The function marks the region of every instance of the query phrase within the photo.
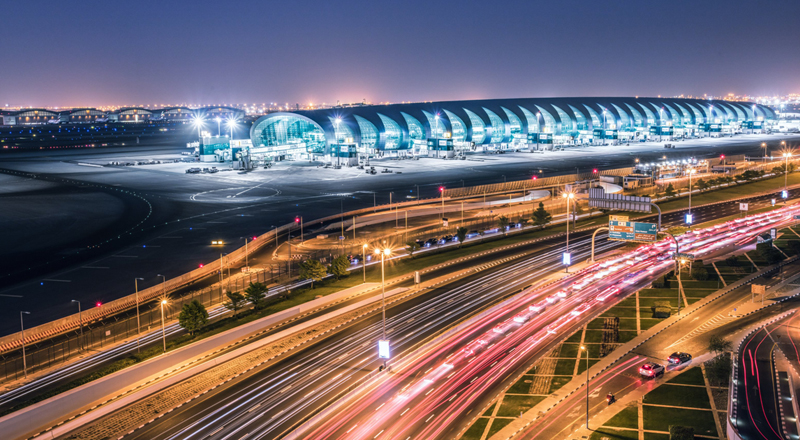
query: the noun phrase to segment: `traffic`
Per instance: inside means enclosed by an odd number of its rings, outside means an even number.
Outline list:
[[[602,310],[672,269],[677,245],[681,254],[700,257],[733,245],[740,245],[750,241],[757,235],[790,222],[800,210],[798,206],[789,206],[772,211],[729,221],[712,227],[690,231],[683,235],[640,246],[634,250],[591,265],[573,275],[557,281],[543,288],[530,289],[491,313],[486,314],[454,338],[461,343],[442,343],[427,359],[443,359],[433,367],[424,360],[402,367],[383,389],[402,388],[387,399],[385,394],[365,398],[335,420],[330,420],[315,430],[308,438],[407,438],[437,438],[452,434],[453,423],[475,408],[477,396],[483,396],[528,362],[549,344],[568,335],[567,331],[589,318],[588,312]],[[664,367],[657,363],[632,364],[642,376],[654,378],[663,374]],[[691,355],[677,352],[673,364],[691,361]]]

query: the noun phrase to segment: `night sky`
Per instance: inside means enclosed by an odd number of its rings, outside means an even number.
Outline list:
[[[130,104],[293,103],[410,101],[518,97],[577,96],[649,96],[749,94],[770,95],[800,92],[800,0],[652,1],[614,1],[564,0],[507,2],[462,0],[447,2],[407,0],[309,1],[177,1],[169,0],[39,1],[4,1],[0,10],[0,33],[2,44],[0,71],[0,106],[95,106]]]

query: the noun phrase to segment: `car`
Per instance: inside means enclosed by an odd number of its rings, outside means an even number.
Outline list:
[[[682,352],[675,352],[668,357],[668,363],[676,365],[682,364],[688,362],[692,360],[692,356],[690,354]]]
[[[466,238],[468,239],[473,238],[479,236],[479,232],[476,230],[472,230],[466,234]]]
[[[664,366],[653,362],[648,362],[639,367],[639,374],[645,377],[650,378],[655,378],[663,375],[665,371]]]
[[[438,243],[438,240],[434,238],[432,238],[425,241],[425,247],[430,247]]]
[[[420,239],[416,239],[415,241],[416,245],[420,248],[425,247],[425,241],[424,241]]]

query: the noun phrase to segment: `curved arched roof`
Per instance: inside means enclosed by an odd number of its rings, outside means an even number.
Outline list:
[[[316,110],[302,110],[281,113],[281,115],[296,114],[312,122],[324,131],[328,146],[336,143],[334,123],[341,124],[353,132],[356,142],[360,142],[361,132],[360,126],[373,126],[379,135],[374,148],[384,149],[387,140],[385,118],[395,122],[401,129],[400,148],[408,148],[410,144],[409,116],[422,125],[425,137],[430,138],[435,129],[453,132],[453,122],[464,127],[465,133],[464,140],[485,143],[509,142],[512,138],[510,113],[518,119],[522,135],[550,130],[555,134],[575,134],[579,128],[586,129],[600,128],[597,124],[611,124],[618,128],[631,128],[665,124],[690,125],[706,122],[713,111],[713,118],[728,121],[754,120],[752,105],[756,106],[756,117],[774,118],[774,113],[767,107],[755,104],[743,104],[720,101],[692,99],[658,98],[591,97],[587,98],[534,98],[449,101],[348,107]],[[483,136],[475,136],[476,124],[483,125]],[[274,113],[258,119],[254,126],[264,119],[271,118]],[[451,121],[452,115],[458,119]]]

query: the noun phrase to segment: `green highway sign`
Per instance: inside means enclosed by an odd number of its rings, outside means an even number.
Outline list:
[[[655,242],[657,239],[657,225],[652,223],[633,222],[613,220],[609,220],[609,239],[619,241],[650,242]]]

